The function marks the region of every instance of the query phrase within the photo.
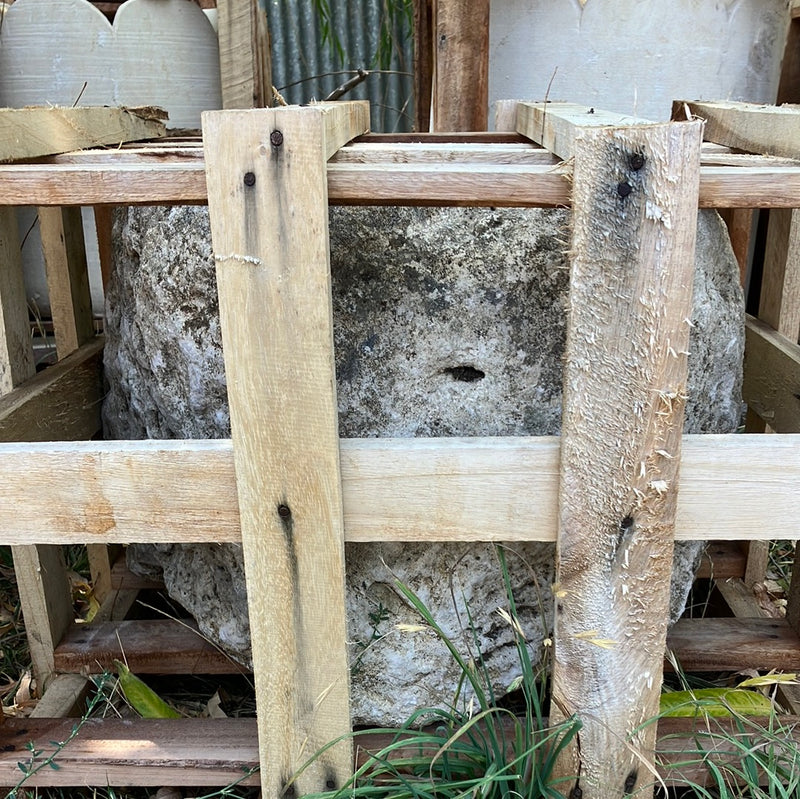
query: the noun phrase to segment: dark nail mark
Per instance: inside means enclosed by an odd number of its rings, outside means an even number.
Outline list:
[[[247,172],[244,176],[243,181],[246,186],[251,187],[255,184],[256,180],[256,175],[252,172]]]
[[[617,192],[620,197],[624,198],[628,196],[631,192],[632,188],[629,183],[623,181],[618,184],[617,188]]]
[[[577,782],[573,788],[570,793],[570,799],[582,799],[582,790]]]
[[[280,147],[283,143],[283,133],[279,130],[274,130],[270,135],[270,141],[273,147]]]
[[[630,795],[633,791],[638,777],[638,773],[635,769],[630,772],[625,781],[623,790],[625,795]]]
[[[291,511],[289,507],[284,504],[280,504],[277,509],[280,517],[285,520],[291,518]]]
[[[620,523],[620,529],[622,532],[626,532],[632,528],[634,523],[634,519],[630,516],[626,516]]]
[[[281,795],[287,799],[295,799],[297,794],[296,788],[294,783],[287,784],[288,781],[284,781],[281,792]]]
[[[640,153],[635,153],[630,156],[629,161],[629,165],[632,170],[637,171],[643,167],[645,163],[645,156]]]
[[[484,372],[470,365],[461,365],[459,366],[446,368],[443,371],[451,376],[455,380],[462,382],[474,382],[482,379],[486,376]]]
[[[327,772],[326,777],[325,786],[327,790],[336,790],[337,786],[337,781],[333,772]]]

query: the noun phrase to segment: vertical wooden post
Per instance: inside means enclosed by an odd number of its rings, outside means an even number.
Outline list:
[[[260,108],[269,106],[272,99],[272,84],[269,34],[265,6],[258,0],[218,0],[218,30],[223,108],[230,109]]]
[[[349,740],[336,744],[299,775],[296,770],[321,747],[349,731],[349,682],[344,605],[343,531],[330,288],[326,159],[343,143],[369,129],[368,103],[344,103],[248,112],[208,112],[202,115],[213,247],[215,255],[248,598],[257,705],[262,791],[266,796],[340,789],[350,774],[352,760]]]
[[[71,601],[62,551],[57,545],[12,547],[16,578],[31,651],[32,662],[41,693],[54,671],[53,650],[71,621]],[[15,212],[12,207],[0,207],[0,394],[8,393],[35,373],[35,369],[23,279],[21,254]]]
[[[489,0],[435,0],[434,84],[433,93],[433,130],[438,131],[485,131],[488,127],[488,70],[489,48]]]
[[[80,207],[39,207],[38,213],[51,310],[55,331],[57,355],[59,361],[94,337],[94,330],[85,246]]]
[[[414,0],[414,130],[427,133],[430,129],[434,66],[433,42],[434,36],[434,15],[433,0]]]
[[[560,759],[559,775],[573,779],[572,794],[588,799],[634,795],[653,779],[640,760],[653,755],[656,725],[639,726],[657,714],[667,627],[679,456],[686,390],[688,336],[692,296],[702,123],[690,122],[617,128],[589,128],[575,133],[570,291],[561,446],[560,515],[557,562],[555,645],[552,692],[555,715],[577,716],[584,722],[575,746]]]

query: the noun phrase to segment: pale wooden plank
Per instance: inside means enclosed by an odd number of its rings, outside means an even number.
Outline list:
[[[0,442],[73,440],[90,439],[102,428],[100,407],[104,393],[102,374],[102,360],[103,338],[98,337],[65,359],[41,372],[4,397],[0,397]]]
[[[758,314],[759,319],[795,343],[800,339],[800,213],[795,209],[771,209],[764,255],[764,268]]]
[[[350,743],[345,741],[328,750],[303,773],[296,773],[308,755],[349,730],[349,678],[345,628],[343,527],[329,269],[326,158],[355,132],[351,123],[359,114],[349,105],[236,112],[205,112],[203,119],[213,249],[215,255],[246,577],[258,717],[262,791],[274,796],[292,787],[301,794],[341,787],[349,776],[352,758]]]
[[[517,128],[517,104],[522,101],[508,99],[506,100],[498,100],[495,104],[495,119],[494,117],[495,131],[516,132]]]
[[[748,405],[775,431],[781,433],[800,432],[800,345],[789,340],[759,320],[748,316],[746,323],[746,336],[743,396]]]
[[[685,119],[687,109],[692,115],[705,121],[704,139],[750,152],[796,158],[800,157],[800,107],[789,105],[779,106],[738,102],[700,102],[676,100],[673,104],[673,118]]]
[[[654,750],[655,726],[640,727],[658,713],[662,663],[666,634],[687,369],[702,123],[576,128],[569,118],[567,128],[555,145],[562,155],[570,145],[574,160],[570,293],[564,376],[552,692],[553,707],[567,718],[575,714],[584,722],[577,741],[560,756],[556,769],[564,777],[578,775],[572,790],[587,799],[631,794],[651,780],[639,754]]]
[[[589,128],[597,128],[618,126],[649,125],[651,121],[627,115],[622,115],[583,105],[559,102],[533,103],[521,102],[517,104],[516,130],[525,137],[541,145],[564,160],[571,158],[574,154],[575,137],[578,131]]]
[[[271,70],[270,45],[266,7],[263,3],[252,0],[217,0],[217,23],[219,43],[219,56],[222,97],[222,107],[226,109],[241,109],[269,107],[273,97]]]
[[[488,129],[489,22],[490,0],[437,0],[434,4],[434,37],[435,45],[433,49],[434,79],[432,97],[433,131],[482,131]]]
[[[569,176],[545,165],[464,165],[328,164],[329,201],[335,204],[408,204],[534,207],[570,206]],[[0,205],[151,204],[203,204],[208,200],[203,163],[173,155],[155,163],[147,157],[143,162],[115,163],[115,153],[102,153],[95,162],[10,165],[0,165]],[[772,165],[762,166],[701,166],[700,207],[723,208],[800,208],[800,167]]]
[[[102,107],[31,107],[22,109],[0,108],[0,161],[20,160],[101,145],[118,145],[123,142],[160,137],[165,135],[165,127],[161,120],[167,115],[158,109],[133,109]]]
[[[73,717],[82,715],[85,700],[89,692],[91,684],[87,678],[79,674],[62,674],[56,676],[51,682],[43,696],[32,711],[29,718],[54,718]]]
[[[73,620],[72,599],[67,577],[63,550],[59,543],[33,546],[12,546],[15,576],[21,604],[34,672],[38,685],[46,690],[55,673],[54,649]]]
[[[0,524],[6,543],[239,542],[241,538],[231,441],[208,441],[130,441],[0,445],[0,472],[4,477]],[[396,541],[556,541],[559,442],[558,438],[519,438],[342,440],[340,444],[345,535],[349,542]],[[800,435],[766,436],[729,435],[684,437],[676,527],[676,539],[709,541],[788,539],[800,537],[796,508],[796,488],[800,475]]]
[[[339,150],[330,160],[331,165],[354,163],[359,164],[451,164],[456,163],[473,164],[501,164],[540,165],[555,166],[559,160],[546,150],[527,143],[470,144],[466,143],[420,145],[416,143],[352,143]]]
[[[62,359],[95,337],[81,210],[78,206],[63,207],[41,207],[38,211],[41,239],[45,265],[50,303],[55,332],[57,356]]]
[[[11,207],[0,207],[0,396],[6,394],[35,373],[35,369],[23,276],[20,243],[15,209]]]
[[[259,785],[259,774],[246,775],[258,762],[256,719],[97,719],[90,719],[81,727],[80,734],[57,756],[58,770],[44,768],[26,783],[26,787],[149,786],[224,786],[244,778],[243,785]],[[23,719],[11,718],[1,732],[4,745],[0,754],[0,785],[14,786],[22,776],[16,763],[29,757],[28,743],[33,739],[37,748],[49,754],[53,751],[52,741],[63,741],[69,736],[75,723],[75,719]]]

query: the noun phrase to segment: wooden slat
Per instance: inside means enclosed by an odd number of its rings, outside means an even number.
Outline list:
[[[719,580],[742,577],[746,567],[746,554],[740,542],[736,541],[713,541],[708,544],[697,573],[697,578],[705,578]],[[689,439],[684,439],[684,459],[686,452],[686,447]],[[681,496],[679,487],[679,513],[680,515]]]
[[[94,338],[94,326],[81,212],[79,206],[59,207],[41,207],[38,211],[41,240],[46,272],[51,311],[55,332],[57,355],[60,360]]]
[[[300,794],[341,787],[349,775],[352,757],[348,741],[339,743],[301,774],[296,772],[309,753],[349,731],[349,682],[344,603],[344,543],[330,287],[326,160],[340,146],[367,128],[368,105],[341,103],[316,107],[236,112],[205,112],[203,122],[213,248],[215,259],[247,585],[260,587],[247,592],[258,712],[262,790],[274,796],[293,786]]]
[[[35,370],[23,276],[21,253],[15,207],[0,207],[0,396],[6,394],[34,374]]]
[[[584,724],[574,743],[561,754],[556,765],[559,775],[575,779],[571,793],[582,792],[583,799],[607,799],[633,793],[651,780],[639,753],[653,751],[656,727],[641,724],[658,713],[662,663],[667,624],[688,356],[702,123],[579,128],[566,114],[565,129],[553,146],[574,156],[570,289],[564,376],[552,692],[553,707],[567,718],[576,714]]]
[[[525,137],[539,144],[566,161],[575,154],[574,145],[576,131],[591,128],[620,126],[647,125],[653,122],[632,116],[617,114],[583,105],[559,102],[539,103],[519,102],[517,106],[516,117],[516,130]]]
[[[123,441],[0,445],[0,471],[4,476],[0,521],[5,543],[239,542],[241,538],[231,441],[208,441]],[[559,445],[558,438],[498,438],[397,439],[341,440],[340,447],[346,541],[555,541]],[[800,537],[796,507],[800,465],[800,436],[729,435],[684,437],[675,538],[711,541],[789,539]],[[139,587],[140,579],[122,584],[112,575],[114,587]]]
[[[165,135],[165,127],[156,109],[130,109],[103,107],[31,107],[22,109],[0,108],[0,161],[20,160],[101,145],[118,145],[123,142],[160,137]]]
[[[83,725],[78,736],[58,757],[59,770],[44,768],[26,783],[26,787],[141,786],[224,786],[240,779],[258,764],[256,720],[251,718],[221,719],[192,718],[177,720],[96,718]],[[671,786],[714,784],[705,763],[708,758],[717,763],[725,763],[731,736],[741,732],[732,719],[714,719],[709,723],[701,719],[667,718],[660,721],[657,754],[659,775]],[[29,757],[29,742],[47,755],[52,752],[52,741],[64,741],[72,731],[74,719],[9,718],[0,735],[0,784],[14,785],[22,776],[16,763]],[[394,741],[394,734],[370,734],[358,736],[357,765],[364,764],[368,752],[376,752]],[[789,736],[800,737],[798,717],[786,716],[780,719]],[[769,720],[752,719],[742,736],[751,735],[751,742],[759,737],[754,725],[762,724],[769,730]],[[258,773],[246,777],[241,785],[258,785]],[[417,751],[399,749],[397,757],[416,755]],[[698,745],[712,753],[704,758],[698,757]]]
[[[0,442],[75,440],[90,439],[101,429],[100,406],[104,392],[102,377],[102,357],[103,339],[99,337],[62,361],[46,369],[0,400]]]
[[[439,131],[482,131],[488,129],[489,22],[490,0],[436,0],[433,6],[435,31],[434,44],[433,129]]]
[[[758,670],[800,671],[800,639],[784,619],[746,618],[709,618],[705,619],[681,619],[672,628],[668,636],[667,645],[675,654],[682,669],[686,671],[737,671],[745,667]]]
[[[568,206],[570,201],[568,173],[560,172],[549,166],[502,165],[498,166],[454,164],[450,165],[349,165],[330,164],[328,168],[329,201],[334,204],[364,204],[457,205],[510,207],[541,207]],[[62,164],[0,165],[0,205],[151,204],[204,204],[207,200],[204,166],[190,158],[188,163],[179,156],[165,158],[159,163],[115,163],[113,154],[107,154],[104,160],[96,163]],[[701,166],[700,206],[715,208],[747,208],[800,207],[800,167],[769,165],[748,167],[726,166]]]
[[[46,767],[26,782],[26,787],[49,786],[59,787],[112,786],[224,786],[242,778],[258,761],[256,719],[147,719],[125,720],[107,718],[90,720],[82,726],[79,734],[57,757],[58,771]],[[22,776],[17,764],[31,756],[27,746],[30,741],[36,741],[36,747],[49,755],[53,750],[52,741],[62,741],[68,738],[75,723],[74,719],[27,719],[11,718],[0,732],[0,785],[14,786]],[[244,779],[244,785],[259,785],[258,773]]]
[[[200,634],[194,621],[155,620],[102,621],[97,623],[71,625],[55,649],[54,662],[57,671],[69,673],[99,673],[103,670],[114,670],[113,660],[123,657],[135,674],[223,674],[238,673],[246,670]]]
[[[414,58],[413,62],[414,84],[414,131],[427,132],[430,128],[433,84],[434,68],[434,19],[433,0],[415,0],[414,5]]]
[[[266,4],[252,0],[217,0],[220,74],[223,108],[230,109],[264,108],[270,105],[273,100],[270,49]]]
[[[51,681],[43,697],[38,701],[29,718],[57,718],[81,716],[85,707],[85,700],[89,692],[91,684],[87,678],[79,674],[62,674],[57,676]]]
[[[800,336],[800,213],[795,209],[771,209],[764,255],[764,266],[758,315],[759,319],[795,343]]]
[[[686,119],[686,108],[692,115],[705,121],[704,139],[710,141],[754,153],[800,158],[800,106],[778,106],[737,102],[697,102],[676,100],[673,104],[673,118]]]
[[[746,324],[746,341],[743,398],[775,432],[792,433],[800,431],[800,345],[790,341],[759,320],[748,317]]]

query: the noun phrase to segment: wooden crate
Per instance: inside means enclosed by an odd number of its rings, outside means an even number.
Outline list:
[[[253,721],[91,722],[59,760],[61,769],[39,772],[30,784],[224,785],[260,761],[262,789],[278,794],[308,752],[349,730],[343,601],[343,541],[374,541],[376,526],[388,531],[380,540],[558,540],[562,612],[557,623],[554,692],[578,714],[597,691],[597,664],[644,681],[614,697],[619,706],[581,741],[585,775],[629,788],[633,754],[621,741],[657,703],[666,631],[666,592],[672,538],[753,541],[797,537],[795,488],[800,467],[799,436],[680,436],[682,357],[696,208],[800,208],[800,165],[778,150],[772,155],[737,154],[720,145],[743,146],[706,131],[718,144],[701,147],[699,123],[642,124],[578,107],[506,103],[502,117],[519,133],[466,136],[362,137],[369,124],[364,104],[344,103],[302,108],[208,114],[203,142],[170,142],[60,154],[38,162],[0,165],[0,203],[44,206],[210,202],[233,427],[232,442],[86,442],[98,429],[98,341],[85,338],[58,365],[33,378],[18,345],[24,318],[13,241],[4,252],[2,375],[10,375],[0,414],[3,538],[14,547],[39,676],[53,681],[42,708],[73,705],[81,685],[52,675],[103,667],[117,651],[116,636],[159,640],[154,630],[167,628],[176,658],[153,660],[153,648],[125,646],[134,671],[227,670],[169,622],[104,621],[91,632],[71,629],[58,544],[91,542],[93,546],[143,541],[198,541],[197,512],[217,520],[212,540],[243,542],[250,597],[258,718]],[[367,442],[337,439],[329,301],[326,211],[328,203],[574,207],[571,337],[567,354],[564,428],[562,438],[386,440]],[[701,619],[678,623],[669,641],[686,668],[793,667],[800,662],[795,616],[785,620]],[[598,588],[642,600],[619,568],[610,576],[585,567],[600,530],[635,518],[635,535],[622,542],[641,574],[650,574],[647,602],[626,646],[599,647],[586,640],[586,618],[595,613],[599,638],[607,621],[592,608]],[[791,429],[800,357],[796,333],[789,339],[760,321],[748,320],[748,347],[760,355],[748,359],[748,398],[752,405],[789,414],[783,430]],[[67,722],[51,719],[8,719],[0,730],[0,783],[14,784],[26,742],[63,740]],[[593,263],[626,264],[616,290],[665,291],[651,335],[631,324],[596,280]],[[296,785],[301,793],[344,782],[353,757],[344,743],[303,774]],[[613,344],[620,339],[642,346],[656,382],[629,381]],[[744,107],[704,105],[693,110],[703,117],[726,113],[726,130],[746,124],[764,138],[776,128],[770,118],[753,126]],[[617,438],[641,451],[642,470],[586,458]],[[231,309],[246,302],[269,307],[270,330],[241,330]],[[660,250],[652,245],[652,214],[621,213],[644,198],[661,203]],[[137,589],[116,584],[103,549],[93,551],[110,594]],[[631,402],[644,410],[642,423],[633,426],[613,410]],[[82,315],[71,288],[67,310],[55,327],[66,329]],[[80,282],[84,267],[59,266],[68,287]],[[618,622],[630,621],[632,610],[618,601],[612,611]],[[750,134],[748,149],[769,152],[769,141]],[[623,230],[624,236],[603,237],[596,220]],[[604,329],[609,348],[580,334]],[[300,375],[291,367],[301,352],[306,367]],[[638,741],[644,752],[656,745],[653,736]],[[452,506],[467,491],[470,507]],[[57,686],[67,698],[47,700]],[[364,517],[383,521],[365,528]]]

